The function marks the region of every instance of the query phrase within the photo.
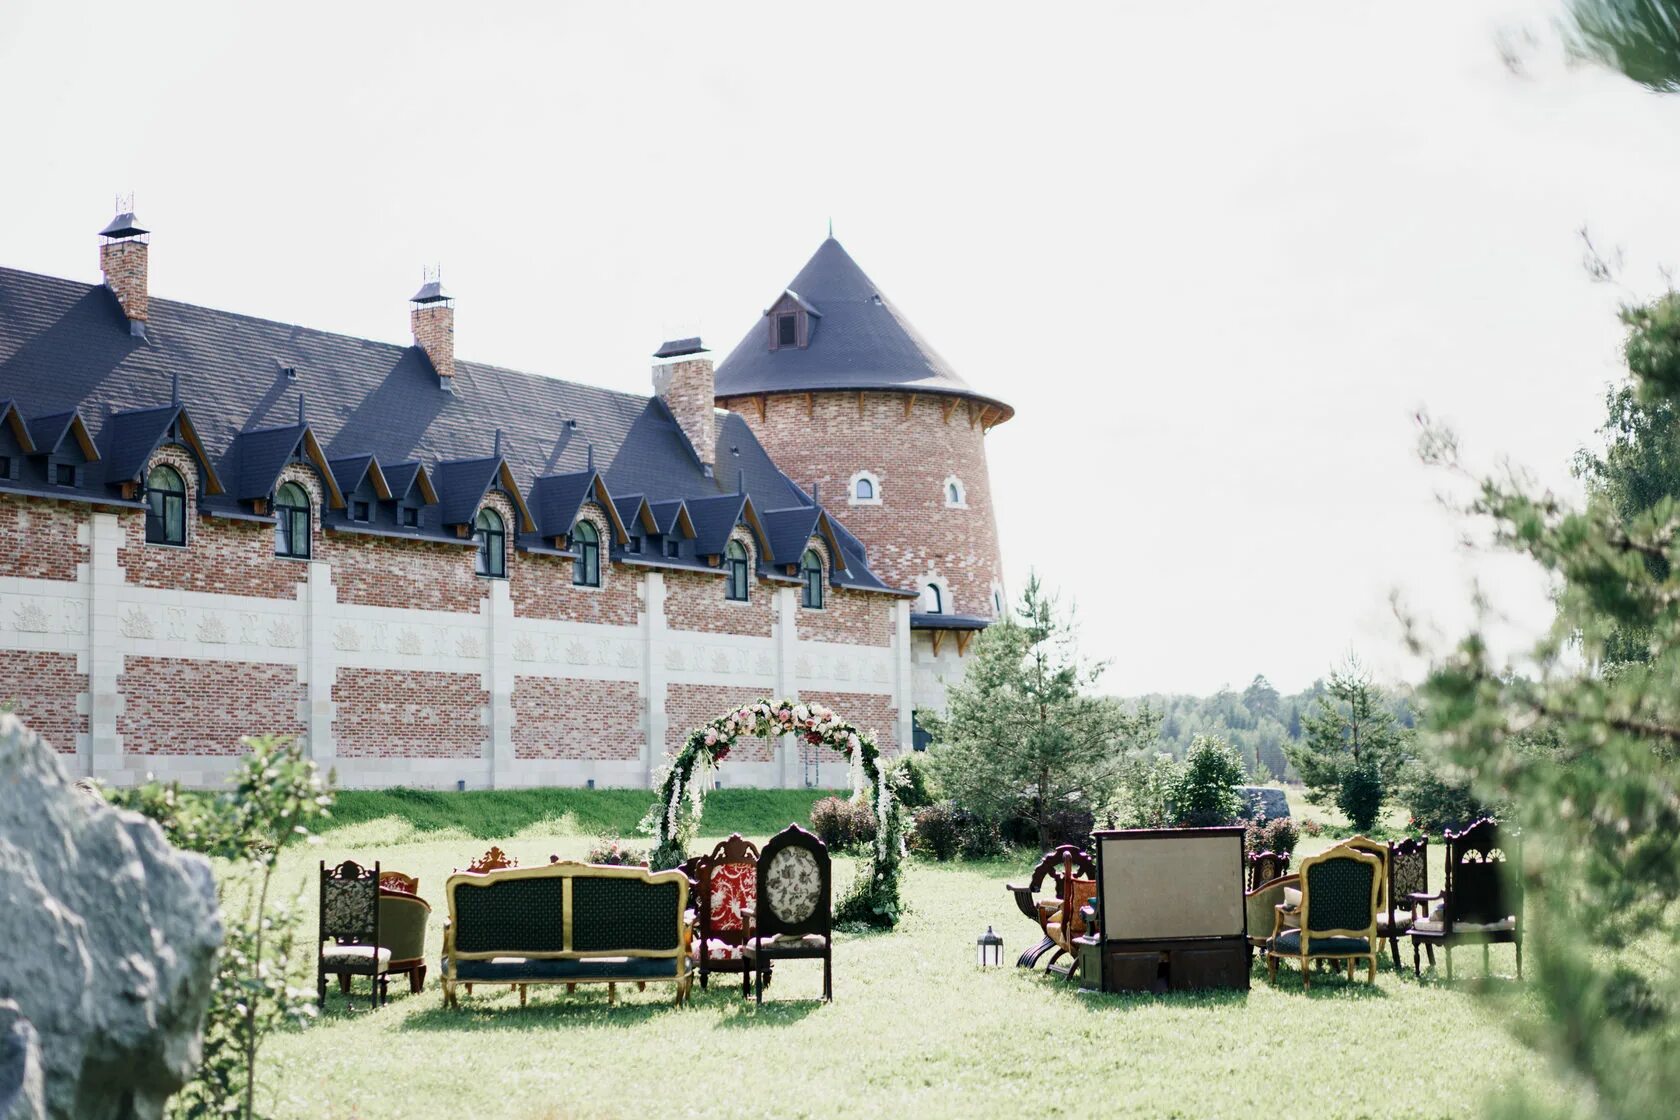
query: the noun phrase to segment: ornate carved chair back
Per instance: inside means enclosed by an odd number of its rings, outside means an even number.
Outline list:
[[[484,855],[475,859],[469,863],[466,872],[476,874],[518,866],[518,861],[505,853],[497,846],[492,846]]]
[[[1389,843],[1387,905],[1392,920],[1411,913],[1411,894],[1428,894],[1428,838],[1422,836]]]
[[[1288,873],[1291,858],[1288,852],[1263,851],[1252,853],[1248,856],[1248,882],[1246,890],[1251,893],[1261,886]]]
[[[381,871],[379,877],[379,885],[382,890],[391,891],[413,895],[418,895],[418,877],[408,875],[395,871]]]
[[[379,932],[379,867],[366,868],[348,860],[330,869],[322,861],[320,865],[320,942],[331,938],[341,945],[377,945]]]
[[[795,825],[791,825],[766,843],[760,854],[756,871],[755,937],[766,939],[782,936],[797,937],[815,933],[830,938],[832,931],[831,863],[827,848],[817,836]]]
[[[738,942],[742,939],[747,913],[755,909],[757,894],[757,871],[759,851],[756,845],[733,833],[729,838],[718,843],[699,867],[700,902],[699,911],[703,936]]]
[[[1515,875],[1516,866],[1503,847],[1499,826],[1490,818],[1482,818],[1459,832],[1446,831],[1446,877],[1443,916],[1443,927],[1450,936],[1457,922],[1485,924],[1500,923],[1520,910],[1520,884]]]

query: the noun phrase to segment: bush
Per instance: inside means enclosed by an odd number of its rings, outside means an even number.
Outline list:
[[[1481,817],[1490,815],[1491,808],[1474,796],[1467,781],[1461,783],[1418,760],[1413,760],[1406,765],[1400,776],[1400,798],[1409,811],[1413,830],[1438,834],[1445,828],[1459,829]]]
[[[1302,820],[1300,827],[1301,834],[1311,837],[1319,837],[1324,831],[1324,827],[1321,822],[1309,817]]]
[[[941,863],[954,859],[962,848],[965,825],[972,816],[959,808],[954,801],[943,801],[917,809],[915,813],[910,843],[915,850],[930,855]]]
[[[1294,821],[1286,816],[1272,819],[1258,818],[1249,822],[1245,828],[1244,847],[1247,852],[1270,852],[1292,854],[1298,844],[1299,832]]]
[[[894,784],[896,801],[908,811],[933,805],[936,799],[933,792],[933,781],[925,754],[919,753],[907,753],[894,762],[889,770],[888,781]]]
[[[877,823],[873,810],[867,803],[831,796],[819,800],[812,805],[810,824],[813,832],[833,851],[846,851],[858,849],[874,841],[877,830]]]
[[[1119,797],[1114,814],[1122,826],[1128,828],[1162,828],[1173,823],[1172,803],[1182,778],[1181,765],[1167,754],[1153,752],[1128,758],[1122,766]]]
[[[962,833],[961,853],[965,859],[979,860],[996,858],[1004,853],[1006,848],[1001,832],[996,824],[972,813],[966,813]]]
[[[1049,844],[1053,847],[1065,844],[1073,844],[1083,849],[1088,847],[1095,822],[1094,814],[1085,807],[1070,807],[1048,811],[1044,822]],[[1004,820],[998,830],[1001,841],[1030,848],[1037,848],[1040,842],[1040,833],[1037,823],[1027,817],[1013,815]]]
[[[586,862],[591,864],[615,866],[648,866],[650,855],[647,850],[629,846],[619,838],[611,835],[602,835],[593,840],[586,857]]]
[[[1225,824],[1239,816],[1244,801],[1238,789],[1245,779],[1242,762],[1238,753],[1221,738],[1214,736],[1196,736],[1187,754],[1173,802],[1179,823],[1184,825]]]
[[[1382,777],[1374,762],[1363,760],[1359,764],[1348,766],[1342,775],[1336,798],[1337,806],[1348,818],[1351,825],[1357,832],[1366,833],[1372,830],[1380,813],[1384,795]]]

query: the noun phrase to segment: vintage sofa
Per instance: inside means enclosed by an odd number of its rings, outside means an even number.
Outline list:
[[[692,975],[688,967],[690,930],[685,918],[689,882],[682,872],[559,861],[540,867],[453,874],[445,884],[448,913],[440,972],[445,1006],[459,1006],[457,986],[468,982],[517,985],[524,1003],[527,984],[607,983],[612,997],[618,983],[674,982],[679,1006],[687,1000]]]

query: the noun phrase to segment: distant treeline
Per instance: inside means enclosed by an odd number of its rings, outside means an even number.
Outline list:
[[[1182,758],[1196,735],[1219,735],[1239,750],[1248,771],[1257,780],[1296,778],[1284,754],[1284,744],[1302,737],[1302,718],[1313,710],[1318,696],[1326,690],[1321,678],[1299,693],[1284,696],[1262,675],[1257,675],[1241,692],[1227,688],[1207,697],[1178,694],[1152,694],[1131,698],[1162,714],[1160,733],[1161,748],[1176,758]],[[1403,692],[1384,690],[1397,721],[1406,728],[1414,727],[1416,716],[1409,688]]]

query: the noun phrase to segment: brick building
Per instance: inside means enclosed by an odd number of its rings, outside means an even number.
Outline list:
[[[697,338],[666,343],[655,356],[652,397],[618,393],[456,358],[454,299],[434,280],[411,297],[411,346],[358,339],[155,298],[147,290],[148,233],[127,213],[101,230],[102,285],[0,268],[0,694],[87,773],[120,784],[150,773],[207,785],[229,770],[242,734],[293,734],[347,786],[642,785],[690,727],[749,697],[795,695],[831,705],[896,751],[913,742],[913,710],[939,706],[971,636],[1002,608],[998,551],[982,439],[1010,410],[964,386],[831,238],[716,372]],[[844,767],[783,742],[738,747],[720,774],[728,785],[840,783]]]

